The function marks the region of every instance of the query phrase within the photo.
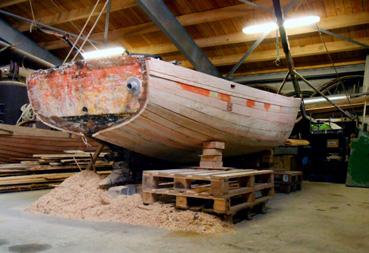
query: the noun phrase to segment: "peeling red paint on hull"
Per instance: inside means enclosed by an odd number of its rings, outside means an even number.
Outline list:
[[[60,68],[37,72],[32,75],[27,83],[29,96],[33,107],[40,118],[48,124],[70,131],[90,135],[96,132],[131,119],[142,111],[146,103],[147,93],[147,85],[145,65],[143,59],[137,58],[120,58],[99,61],[79,62],[67,65]]]

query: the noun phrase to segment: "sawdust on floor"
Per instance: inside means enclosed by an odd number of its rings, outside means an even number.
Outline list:
[[[67,179],[60,185],[39,199],[30,206],[26,210],[33,213],[39,213],[71,219],[79,219],[95,221],[104,221],[117,222],[163,228],[175,231],[185,231],[201,233],[215,233],[231,231],[233,226],[223,221],[218,217],[206,213],[187,210],[177,210],[172,204],[166,204],[156,203],[147,206],[143,205],[141,197],[139,194],[128,196],[111,197],[107,192],[98,188],[98,184],[102,177],[91,171],[84,171]]]

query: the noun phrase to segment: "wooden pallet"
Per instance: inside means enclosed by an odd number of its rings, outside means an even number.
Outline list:
[[[273,171],[269,170],[246,170],[227,168],[221,171],[210,170],[194,168],[187,168],[184,169],[144,171],[143,176],[143,200],[144,204],[152,204],[153,202],[162,200],[164,196],[175,202],[176,207],[184,209],[200,208],[205,211],[228,215],[233,215],[243,209],[253,208],[256,205],[267,202],[274,195],[274,182]]]
[[[301,171],[285,171],[277,170],[275,171],[274,172],[274,178],[275,190],[279,192],[289,193],[293,191],[297,191],[302,189],[302,177],[303,175]]]

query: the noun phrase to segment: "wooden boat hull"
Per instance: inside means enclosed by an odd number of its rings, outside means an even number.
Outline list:
[[[34,74],[28,82],[28,88],[30,100],[37,114],[46,124],[72,132],[79,132],[148,156],[180,162],[198,161],[203,142],[214,140],[226,142],[225,156],[240,155],[264,150],[284,143],[293,128],[300,104],[298,99],[282,96],[252,88],[155,59],[145,59],[129,57],[124,57],[117,62],[129,72],[120,77],[123,81],[133,75],[141,81],[140,92],[136,97],[126,99],[123,103],[132,103],[139,104],[134,112],[112,124],[100,125],[96,132],[86,128],[87,123],[81,123],[69,117],[64,117],[63,110],[59,109],[60,115],[43,115],[52,104],[44,101],[55,100],[55,96],[51,94],[40,93],[41,87],[45,90],[45,85],[50,84],[50,77],[46,72]],[[101,69],[101,65],[97,63],[87,63],[92,72],[94,68]],[[109,114],[111,109],[106,105],[102,105],[104,114]],[[129,66],[136,66],[135,73],[122,62],[129,62]],[[121,111],[115,115],[127,115],[127,110],[121,107]],[[112,84],[107,90],[113,90],[117,83]],[[97,118],[98,114],[91,113],[87,115]],[[65,88],[65,84],[60,84],[59,91]],[[76,108],[68,111],[76,112],[81,109]],[[85,78],[79,82],[88,82]],[[69,120],[68,124],[60,122]],[[105,79],[100,82],[108,83]],[[58,108],[63,108],[62,103]]]
[[[24,127],[12,125],[0,124],[0,163],[6,163],[19,162],[22,160],[29,160],[33,158],[33,154],[40,154],[38,153],[46,154],[63,153],[64,150],[75,150],[94,151],[98,144],[92,140],[88,141],[89,146],[85,145],[80,136],[75,136],[71,134],[63,132],[51,130]]]

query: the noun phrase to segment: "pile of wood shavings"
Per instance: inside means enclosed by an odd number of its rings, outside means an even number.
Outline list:
[[[200,233],[214,233],[232,231],[232,226],[215,216],[206,213],[187,210],[176,210],[173,205],[167,204],[156,203],[146,206],[142,204],[142,200],[139,194],[128,196],[111,197],[107,192],[98,188],[98,184],[102,177],[91,171],[84,171],[67,179],[60,185],[39,199],[25,210],[34,213],[39,213],[62,217],[70,219],[81,219],[95,221],[104,221],[117,222],[163,228],[175,231],[184,231]]]

